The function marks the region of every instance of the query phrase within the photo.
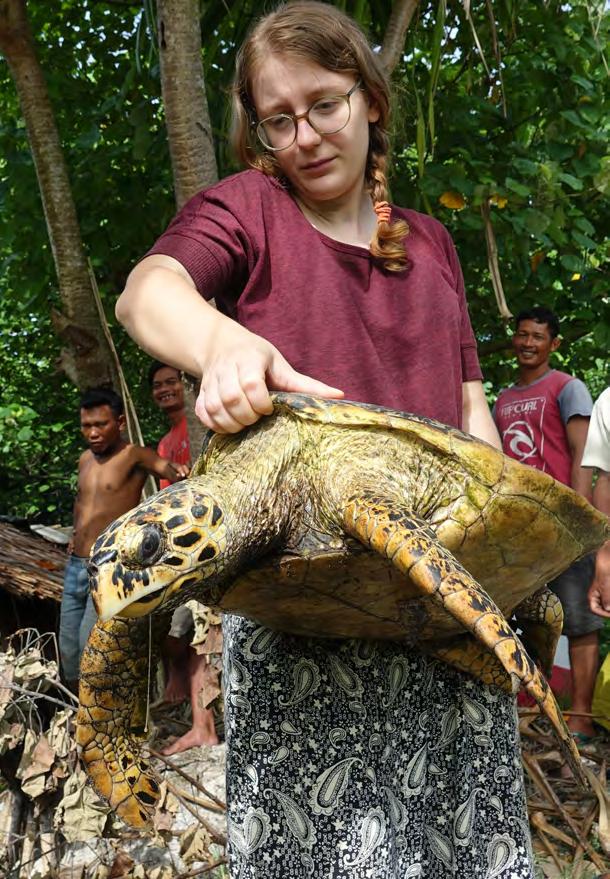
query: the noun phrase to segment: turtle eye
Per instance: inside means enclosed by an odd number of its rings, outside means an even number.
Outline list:
[[[159,528],[152,524],[146,526],[143,531],[141,539],[136,551],[138,561],[142,564],[150,565],[157,561],[161,555],[164,548],[164,543],[163,536]]]

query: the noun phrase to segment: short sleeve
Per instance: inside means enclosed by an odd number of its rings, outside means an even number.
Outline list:
[[[610,388],[607,388],[600,396],[594,405],[590,420],[589,429],[582,460],[582,466],[591,467],[610,472]]]
[[[476,338],[471,324],[465,290],[463,274],[455,246],[449,234],[445,229],[446,239],[446,253],[454,278],[455,287],[458,297],[460,312],[460,341],[462,376],[462,382],[478,381],[483,379],[478,357]]]
[[[593,402],[590,394],[585,384],[578,379],[571,379],[559,393],[557,400],[562,420],[564,425],[574,416],[590,417],[593,406]]]
[[[239,217],[247,213],[247,194],[244,188],[240,189],[234,177],[198,194],[188,201],[146,255],[161,254],[173,257],[187,270],[199,292],[207,299],[217,296],[223,291],[240,288],[247,277],[248,268],[252,261],[253,246],[251,237]]]

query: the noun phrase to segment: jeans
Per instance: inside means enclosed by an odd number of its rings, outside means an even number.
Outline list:
[[[88,558],[71,555],[65,569],[60,618],[59,645],[63,677],[68,681],[73,682],[78,680],[81,655],[97,616],[90,594],[87,570]]]

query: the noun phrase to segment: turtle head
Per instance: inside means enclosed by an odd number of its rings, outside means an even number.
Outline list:
[[[108,526],[94,544],[88,569],[92,598],[101,622],[116,616],[133,617],[146,615],[162,605],[179,592],[187,601],[194,586],[215,576],[222,570],[226,543],[225,517],[222,508],[215,498],[187,483],[177,483],[152,497]]]

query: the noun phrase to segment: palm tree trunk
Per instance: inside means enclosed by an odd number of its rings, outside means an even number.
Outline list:
[[[208,108],[203,67],[199,0],[157,0],[159,54],[162,91],[173,175],[176,203],[179,209],[192,195],[216,182],[218,177],[213,138]],[[198,387],[195,380],[189,377],[185,383],[186,414],[191,454],[195,459],[201,447],[205,428],[196,416],[194,409]]]
[[[51,311],[54,328],[67,347],[61,353],[59,366],[78,387],[114,383],[116,377],[111,357],[101,330],[91,287],[88,269],[66,165],[44,76],[36,55],[35,47],[26,13],[25,0],[0,0],[0,48],[8,63],[17,91],[35,166],[49,238],[56,269],[63,312]]]
[[[161,82],[177,206],[181,207],[196,192],[216,182],[218,177],[213,138],[208,109],[203,70],[199,0],[157,0],[158,30]]]

